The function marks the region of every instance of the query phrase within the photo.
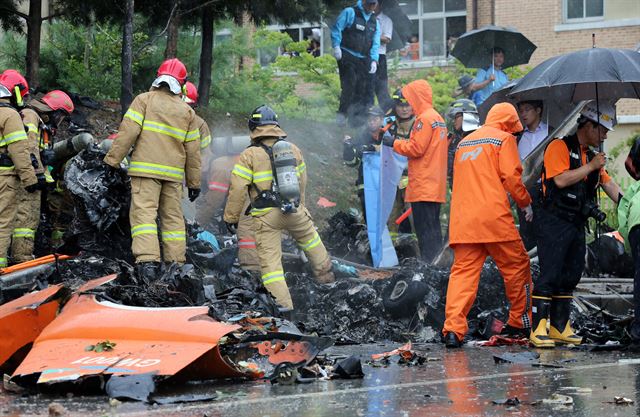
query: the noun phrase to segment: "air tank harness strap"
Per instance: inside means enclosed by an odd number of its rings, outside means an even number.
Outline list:
[[[272,170],[273,181],[272,181],[271,190],[260,190],[253,181],[250,185],[255,190],[257,197],[252,201],[251,205],[247,207],[245,214],[246,215],[250,214],[251,208],[260,209],[275,207],[280,207],[282,203],[279,193],[277,191],[277,178],[273,156],[272,148],[267,146],[262,143],[250,145],[263,148],[269,157]],[[283,139],[278,138],[276,142]]]

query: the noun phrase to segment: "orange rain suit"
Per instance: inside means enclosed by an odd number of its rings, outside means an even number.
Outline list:
[[[410,83],[402,89],[402,94],[413,108],[416,118],[408,140],[396,140],[393,147],[394,151],[399,154],[408,157],[408,185],[405,196],[405,202],[431,202],[444,203],[446,199],[448,146],[446,125],[443,118],[433,107],[431,86],[424,80],[417,80]]]
[[[508,324],[517,328],[528,328],[531,322],[530,295],[532,284],[529,259],[514,223],[507,194],[508,192],[520,208],[525,208],[531,203],[531,199],[521,179],[522,168],[519,157],[515,138],[512,134],[523,129],[515,108],[510,103],[499,103],[489,111],[485,125],[462,140],[455,153],[453,188],[450,223],[450,244],[454,251],[454,264],[451,271],[446,297],[446,317],[443,334],[454,332],[461,341],[468,330],[467,316],[475,300],[482,267],[487,256],[491,256],[495,261],[504,279],[506,294],[511,306]]]

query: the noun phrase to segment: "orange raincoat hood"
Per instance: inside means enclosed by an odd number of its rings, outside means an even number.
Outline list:
[[[402,90],[402,94],[414,110],[414,114],[418,115],[423,113],[429,109],[433,108],[432,88],[426,80],[419,79],[407,84]]]
[[[513,105],[509,103],[498,103],[492,107],[489,111],[486,119],[485,126],[489,126],[508,133],[513,134],[520,132],[524,129],[518,116],[517,111]]]

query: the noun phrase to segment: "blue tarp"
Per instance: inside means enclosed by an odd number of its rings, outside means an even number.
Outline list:
[[[398,265],[398,259],[386,224],[393,207],[398,184],[401,178],[406,162],[405,158],[395,153],[390,147],[381,146],[381,152],[364,152],[363,157],[363,165],[365,200],[365,206],[367,221],[367,228],[373,263],[374,267],[386,267]]]

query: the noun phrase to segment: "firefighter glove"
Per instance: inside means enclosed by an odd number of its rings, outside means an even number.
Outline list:
[[[194,201],[199,197],[200,193],[201,192],[199,188],[190,188],[189,187],[188,192],[189,201],[193,202]]]
[[[237,231],[238,223],[233,223],[225,222],[227,229],[230,233],[235,235]]]
[[[333,54],[335,58],[337,61],[341,60],[342,56],[342,51],[340,46],[337,46],[333,48]]]
[[[35,183],[27,186],[25,186],[25,190],[29,193],[33,193],[39,189],[38,183]]]
[[[370,67],[369,74],[375,74],[377,70],[377,63],[376,61],[372,61]]]
[[[393,147],[395,141],[395,137],[390,133],[388,131],[384,133],[382,137],[382,141],[383,145],[390,147]]]

